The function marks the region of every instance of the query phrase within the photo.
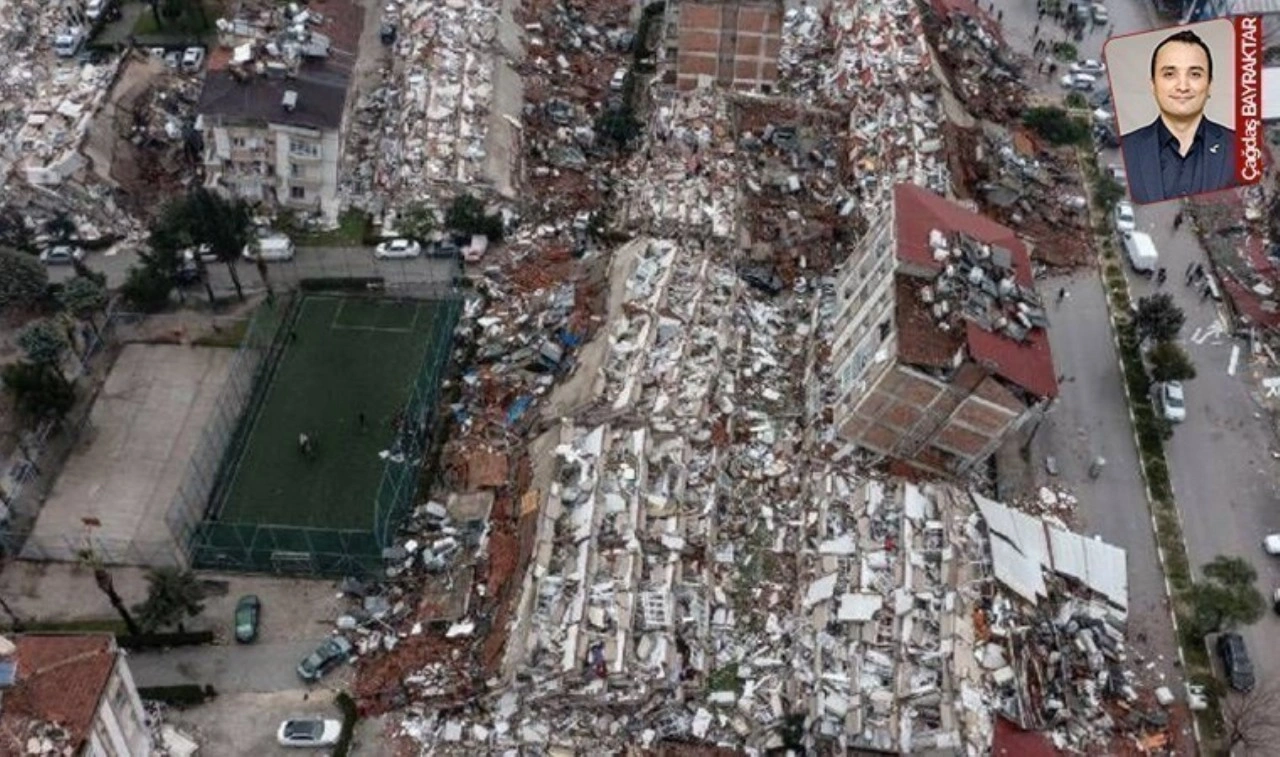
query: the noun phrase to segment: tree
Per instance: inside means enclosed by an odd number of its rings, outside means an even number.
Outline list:
[[[59,420],[67,414],[75,403],[74,387],[57,372],[48,367],[28,362],[19,362],[5,366],[0,373],[0,377],[6,389],[13,395],[16,406],[20,413],[34,420]]]
[[[1072,117],[1062,108],[1049,106],[1032,108],[1023,114],[1023,124],[1053,145],[1087,144],[1090,139],[1090,129],[1083,119]]]
[[[1255,586],[1256,572],[1250,564],[1242,558],[1219,555],[1203,568],[1204,580],[1194,583],[1191,592],[1191,603],[1195,628],[1200,636],[1255,622],[1261,617],[1264,610],[1264,598]]]
[[[120,616],[131,635],[138,636],[142,634],[142,630],[128,610],[115,588],[113,578],[100,558],[92,548],[91,542],[86,539],[86,546],[77,553],[79,561],[92,569],[96,585],[107,597],[110,603]]]
[[[1194,364],[1188,354],[1176,342],[1164,341],[1156,344],[1148,353],[1148,358],[1151,364],[1152,379],[1157,382],[1192,380],[1196,377],[1196,370]]]
[[[483,234],[492,242],[500,242],[505,234],[501,214],[486,215],[484,205],[480,199],[468,194],[464,194],[457,197],[451,205],[446,217],[446,225],[450,229],[470,235]]]
[[[1125,197],[1125,188],[1110,175],[1100,174],[1093,180],[1093,193],[1095,206],[1105,213],[1111,213],[1119,201]]]
[[[1246,754],[1274,754],[1280,746],[1280,685],[1273,681],[1266,681],[1246,694],[1231,691],[1220,699],[1220,708],[1222,714],[1227,751],[1234,753],[1236,747],[1243,747]]]
[[[1168,342],[1176,339],[1185,321],[1185,314],[1174,302],[1171,294],[1164,292],[1140,298],[1135,319],[1135,324],[1141,336],[1159,342]]]
[[[183,622],[186,618],[195,616],[203,611],[203,590],[192,572],[170,567],[152,569],[147,575],[148,595],[145,601],[135,606],[134,610],[138,615],[145,630],[152,632],[167,626],[176,625],[183,631]]]
[[[63,288],[59,293],[59,300],[68,311],[77,318],[88,321],[96,334],[100,334],[94,315],[98,312],[104,310],[109,300],[107,293],[104,287],[94,280],[77,276],[66,282]]]
[[[173,287],[172,280],[150,265],[131,267],[120,289],[121,294],[129,305],[144,313],[152,313],[160,311],[168,305],[170,292]]]
[[[632,109],[626,106],[607,108],[597,119],[595,126],[596,132],[620,149],[626,148],[635,138],[639,136],[642,128]]]
[[[44,266],[36,257],[7,249],[0,249],[0,309],[28,307],[39,301],[48,285],[48,275]]]
[[[239,299],[243,301],[245,297],[236,266],[242,255],[244,249],[254,237],[251,207],[241,198],[227,199],[201,186],[180,200],[178,215],[188,225],[197,247],[206,245],[218,260],[226,265]]]
[[[427,242],[436,228],[437,222],[435,212],[424,203],[417,202],[409,205],[400,211],[396,220],[396,227],[402,236],[424,244]]]
[[[22,213],[16,208],[12,206],[2,206],[0,210],[0,246],[8,247],[27,253],[32,253],[36,252],[35,238],[32,230]]]
[[[23,350],[28,361],[39,366],[45,366],[62,376],[60,367],[63,357],[70,346],[62,330],[50,320],[39,320],[31,323],[19,333],[17,341],[19,347]]]
[[[44,223],[44,230],[52,239],[55,244],[64,244],[70,242],[75,236],[77,232],[76,225],[67,214],[59,212]]]

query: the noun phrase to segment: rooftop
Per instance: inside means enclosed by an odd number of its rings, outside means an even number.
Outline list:
[[[12,640],[16,648],[17,672],[14,686],[4,691],[3,708],[0,712],[0,732],[14,734],[25,733],[28,725],[33,722],[56,723],[68,732],[68,744],[76,754],[85,740],[114,666],[116,656],[113,639],[110,634],[85,634],[81,635],[24,635]]]
[[[303,62],[294,77],[278,77],[254,74],[239,74],[229,69],[209,70],[196,112],[206,116],[218,116],[233,122],[269,123],[317,129],[337,129],[342,121],[350,78],[350,69],[330,59],[322,62]],[[283,103],[287,91],[296,92],[296,104],[290,111]]]
[[[954,203],[926,189],[913,185],[898,185],[893,192],[898,259],[907,266],[899,269],[897,310],[900,332],[900,355],[904,361],[935,367],[946,367],[961,345],[967,346],[970,358],[1036,397],[1054,397],[1059,392],[1047,333],[1048,317],[1035,288],[1028,251],[1012,230]]]

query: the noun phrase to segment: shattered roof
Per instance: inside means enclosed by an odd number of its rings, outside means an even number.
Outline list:
[[[1030,331],[1025,342],[1019,342],[991,331],[986,331],[970,321],[966,327],[967,340],[970,354],[977,362],[991,366],[996,374],[1039,397],[1052,398],[1058,395],[1058,385],[1047,333],[1043,328]]]
[[[24,635],[14,639],[18,664],[16,685],[4,691],[3,710],[0,714],[0,731],[20,733],[24,725],[32,721],[56,723],[68,731],[70,745],[76,754],[86,738],[115,663],[114,643],[110,634],[85,634],[81,635]]]
[[[963,330],[942,331],[919,295],[927,283],[906,275],[899,275],[897,285],[897,312],[899,327],[904,338],[900,340],[899,353],[903,361],[938,367],[947,367],[959,346],[967,344],[972,359],[988,367],[997,375],[1036,396],[1050,398],[1058,395],[1057,380],[1047,333],[1043,328],[1029,328],[1023,340],[1014,339],[969,320]],[[981,244],[990,245],[993,251],[1007,257],[1008,268],[1018,286],[1034,292],[1034,283],[1029,256],[1025,246],[1010,229],[919,186],[901,183],[894,188],[894,216],[898,259],[915,267],[941,274],[947,263],[935,259],[930,233],[959,234]]]
[[[200,115],[220,116],[229,121],[268,123],[319,129],[337,129],[342,122],[350,76],[348,69],[329,60],[323,63],[303,63],[294,78],[275,78],[259,75],[249,75],[242,81],[229,70],[209,71],[196,109]],[[291,111],[283,106],[284,94],[290,90],[297,93],[296,107]]]
[[[1034,286],[1029,254],[1025,246],[1011,229],[959,205],[925,188],[912,184],[899,184],[894,187],[895,234],[899,259],[934,271],[941,271],[944,265],[934,260],[930,243],[930,232],[935,229],[947,232],[959,232],[983,243],[1004,248],[1011,252],[1014,274],[1017,284],[1028,287]]]

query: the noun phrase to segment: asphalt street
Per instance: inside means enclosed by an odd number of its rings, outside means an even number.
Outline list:
[[[372,248],[359,247],[299,248],[293,260],[267,263],[269,281],[291,284],[302,278],[325,277],[361,277],[384,276],[389,283],[431,284],[450,280],[454,264],[448,260],[424,257],[405,260],[374,260]],[[109,287],[117,288],[125,281],[129,268],[140,263],[135,252],[124,251],[113,255],[96,252],[89,252],[84,261],[89,268],[106,273]],[[234,291],[226,264],[210,263],[208,269],[215,292],[220,295]],[[262,289],[263,285],[255,264],[241,260],[236,266],[242,285],[253,291]],[[73,276],[72,266],[49,266],[50,280],[60,281]],[[189,289],[198,292],[203,288],[197,285]]]
[[[263,641],[246,645],[229,643],[210,646],[181,647],[163,651],[134,652],[130,655],[129,663],[138,687],[163,686],[184,684],[211,685],[220,693],[266,693],[304,688],[306,684],[297,675],[295,667],[325,639],[322,633],[309,638],[274,642]],[[330,674],[340,678],[342,668],[337,668]]]
[[[1199,568],[1219,554],[1244,556],[1259,570],[1259,588],[1268,599],[1280,582],[1280,563],[1261,551],[1261,536],[1280,530],[1280,510],[1275,506],[1280,465],[1271,453],[1278,447],[1268,417],[1249,392],[1247,343],[1232,339],[1219,305],[1183,284],[1186,266],[1207,259],[1188,223],[1175,232],[1172,222],[1182,203],[1174,201],[1136,208],[1138,228],[1151,234],[1169,274],[1165,287],[1187,315],[1182,344],[1197,365],[1198,377],[1187,383],[1188,416],[1165,447],[1191,563]],[[1111,339],[1101,280],[1093,269],[1063,281],[1045,281],[1042,291],[1053,292],[1065,285],[1071,296],[1053,316],[1050,337],[1059,372],[1066,375],[1060,402],[1036,439],[1037,463],[1048,453],[1057,456],[1064,480],[1080,497],[1079,511],[1088,530],[1128,550],[1132,618],[1150,643],[1149,652],[1169,657],[1174,651],[1163,600],[1164,590],[1124,398],[1121,374]],[[1280,673],[1280,619],[1268,611],[1263,620],[1243,631],[1262,680]],[[1007,2],[996,6],[1004,10],[1005,39],[1018,49],[1030,55],[1036,18],[1034,4]],[[1114,0],[1107,4],[1116,35],[1162,26],[1145,0]],[[1081,58],[1101,59],[1105,34],[1099,29],[1077,44]],[[1097,482],[1086,478],[1087,462],[1093,454],[1102,454],[1109,463]],[[1135,299],[1159,289],[1153,282],[1130,273],[1130,286]],[[1062,89],[1046,74],[1039,77],[1039,90],[1060,97]],[[1122,163],[1119,151],[1107,150],[1098,155],[1100,164]],[[1234,377],[1228,371],[1233,345],[1240,345],[1240,359]],[[1042,35],[1050,24],[1042,21]]]

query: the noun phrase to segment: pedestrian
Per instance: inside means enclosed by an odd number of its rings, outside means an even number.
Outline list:
[[[1202,280],[1206,278],[1206,276],[1203,265],[1201,263],[1197,263],[1195,266],[1194,276],[1196,280]]]
[[[291,330],[289,337],[291,343],[297,341],[297,334],[296,330]]]
[[[997,14],[997,18],[998,22],[1002,22],[1003,18],[1003,10],[999,10]]]
[[[1043,7],[1041,7],[1038,11],[1038,19],[1043,19],[1044,15],[1045,15],[1045,11]]]
[[[362,411],[358,413],[358,424],[361,432],[365,431],[367,427],[365,414]]]
[[[1050,76],[1055,76],[1058,68],[1056,62],[1049,62],[1049,72]]]
[[[1037,23],[1034,28],[1033,31],[1033,37],[1038,37],[1039,32],[1040,28],[1039,24]]]
[[[1058,290],[1058,303],[1061,304],[1065,300],[1068,295],[1068,293],[1064,286]]]
[[[1157,276],[1157,286],[1162,286],[1165,282],[1167,278],[1167,272],[1166,268],[1162,267],[1158,269]]]
[[[1180,209],[1176,214],[1173,221],[1173,227],[1175,231],[1179,229],[1183,222],[1183,213]]]
[[[1204,301],[1209,297],[1210,289],[1207,281],[1201,285],[1200,293],[1201,295],[1201,301]]]
[[[1037,73],[1039,74],[1043,73],[1044,65],[1044,61],[1039,61],[1038,66]]]
[[[1195,263],[1189,263],[1184,274],[1184,286],[1190,286],[1194,280],[1195,274]]]
[[[1113,23],[1108,26],[1107,31],[1107,36],[1109,37],[1113,35],[1114,31],[1114,25]]]

